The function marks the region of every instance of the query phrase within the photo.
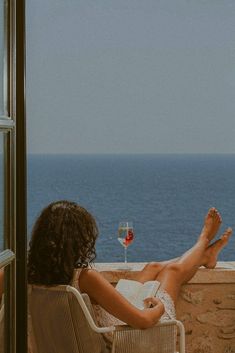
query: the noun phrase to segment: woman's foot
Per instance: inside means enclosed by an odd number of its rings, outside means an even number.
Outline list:
[[[219,228],[222,222],[222,219],[219,213],[216,208],[210,208],[205,218],[204,225],[200,236],[199,239],[206,238],[210,241],[212,240],[218,231]]]
[[[217,262],[217,258],[219,253],[228,242],[229,239],[232,234],[232,229],[230,228],[228,228],[219,239],[212,244],[208,247],[205,253],[205,258],[203,262],[203,264],[206,268],[210,268],[210,269],[215,267]]]

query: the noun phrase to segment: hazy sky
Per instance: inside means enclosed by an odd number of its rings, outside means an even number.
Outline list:
[[[230,0],[27,0],[27,107],[28,129],[28,150],[32,153],[180,153],[235,153],[235,0]]]

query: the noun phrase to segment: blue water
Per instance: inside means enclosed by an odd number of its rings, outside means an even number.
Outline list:
[[[97,262],[108,262],[123,261],[123,249],[117,240],[117,229],[119,221],[133,221],[135,230],[135,240],[128,249],[128,261],[147,261],[167,259],[181,255],[188,247],[192,246],[200,231],[205,213],[209,207],[216,206],[222,214],[223,220],[221,231],[228,226],[235,228],[235,155],[66,155],[30,155],[28,162],[28,221],[29,235],[33,223],[40,210],[50,202],[60,199],[67,199],[75,201],[87,208],[96,218],[100,230],[100,234],[97,244]],[[220,255],[220,260],[235,260],[235,235],[229,245]]]

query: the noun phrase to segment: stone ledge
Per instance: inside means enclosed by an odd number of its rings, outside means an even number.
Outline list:
[[[186,284],[182,288],[176,306],[177,318],[183,322],[186,334],[186,353],[235,353],[235,262],[219,262],[216,268],[212,270],[200,268],[195,276]],[[127,263],[130,269],[126,270],[123,263],[99,263],[94,266],[111,284],[116,284],[120,278],[126,278],[131,279],[135,273],[141,270],[146,263]]]
[[[200,268],[196,274],[188,283],[191,284],[195,284],[230,283],[235,283],[235,260],[230,262],[218,262],[216,268],[212,270],[210,269]],[[140,271],[147,263],[139,263],[129,263],[126,265],[123,263],[96,263],[95,268],[102,273],[107,280],[112,283],[116,283],[121,278],[125,278],[132,279],[136,272]],[[125,270],[125,266],[129,268]]]

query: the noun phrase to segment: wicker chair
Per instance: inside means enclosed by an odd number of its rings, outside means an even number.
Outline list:
[[[29,285],[29,324],[32,348],[33,353],[105,353],[109,351],[106,346],[102,334],[109,332],[113,332],[113,342],[111,350],[112,353],[176,353],[176,328],[178,328],[180,333],[179,339],[180,353],[185,353],[184,328],[181,322],[177,321],[172,321],[159,324],[151,328],[144,330],[134,329],[126,325],[111,327],[98,327],[95,321],[94,315],[89,297],[85,294],[80,294],[78,290],[70,286],[65,286],[45,287]]]

